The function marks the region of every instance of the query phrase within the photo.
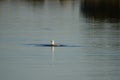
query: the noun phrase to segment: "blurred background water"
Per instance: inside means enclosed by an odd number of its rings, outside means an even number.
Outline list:
[[[119,4],[119,0],[110,0],[114,2],[105,3],[106,0],[97,1],[93,0],[0,0],[0,80],[120,80],[120,24],[119,11],[120,9]],[[54,39],[58,43],[68,45],[78,45],[82,47],[48,47],[29,45],[24,44],[48,44]]]

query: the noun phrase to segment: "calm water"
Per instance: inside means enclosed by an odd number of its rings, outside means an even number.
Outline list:
[[[0,3],[0,80],[120,80],[120,29],[119,22],[111,22],[107,19],[101,20],[97,19],[87,18],[84,13],[80,10],[81,5],[79,0],[70,0],[66,1],[58,0],[48,0],[42,1],[22,0],[1,0]],[[34,46],[40,44],[49,44],[53,38],[57,43],[68,45],[75,45],[73,46],[79,45],[80,47],[55,47]],[[31,45],[24,45],[26,44],[33,44]]]

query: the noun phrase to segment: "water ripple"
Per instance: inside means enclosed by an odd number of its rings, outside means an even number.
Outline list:
[[[25,45],[38,47],[52,47],[52,45],[50,44],[23,44]],[[77,45],[67,45],[61,44],[57,46],[54,47],[81,47],[83,46]]]

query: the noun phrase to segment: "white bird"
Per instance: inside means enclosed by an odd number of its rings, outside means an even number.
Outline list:
[[[56,44],[54,40],[51,40],[51,46],[58,46],[60,45]]]

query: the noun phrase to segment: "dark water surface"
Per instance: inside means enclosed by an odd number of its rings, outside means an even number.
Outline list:
[[[104,17],[99,17],[104,14],[93,12],[95,13],[89,12],[85,12],[85,10],[81,10],[81,8],[86,9],[79,0],[22,0],[1,0],[0,3],[0,80],[120,80],[120,28],[119,17],[114,17],[110,16]],[[62,47],[47,47],[42,45],[49,44],[51,40],[55,40],[58,43],[66,46]],[[92,15],[95,14],[95,16]]]

